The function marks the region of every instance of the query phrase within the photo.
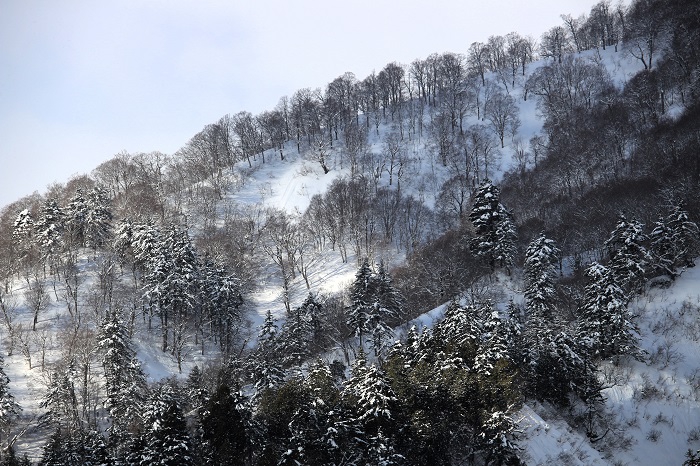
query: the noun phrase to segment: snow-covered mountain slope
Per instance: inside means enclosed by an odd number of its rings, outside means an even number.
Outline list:
[[[604,464],[617,460],[631,464],[679,464],[686,449],[700,447],[700,413],[698,409],[700,390],[699,346],[691,335],[700,335],[700,296],[693,295],[693,289],[700,289],[700,271],[691,268],[668,290],[653,290],[636,302],[643,333],[643,346],[650,354],[648,363],[634,362],[620,370],[610,365],[610,386],[605,393],[613,431],[609,436],[616,439],[630,438],[628,451],[609,444],[605,439],[593,446],[577,428],[566,425],[566,420],[545,407],[525,406],[522,411],[523,446],[532,463],[562,464],[562,458],[570,458],[571,464]],[[43,440],[32,427],[43,411],[39,405],[48,385],[48,367],[60,359],[67,345],[83,342],[71,332],[66,301],[55,288],[62,286],[47,278],[46,285],[51,298],[40,314],[36,332],[31,330],[33,314],[25,299],[29,286],[24,278],[16,278],[7,297],[13,320],[22,325],[11,355],[5,356],[5,369],[12,382],[11,388],[24,412],[23,424],[31,427],[18,443],[19,450],[38,458]],[[349,166],[343,164],[339,147],[329,151],[329,173],[325,174],[320,165],[307,153],[297,154],[294,145],[287,143],[284,161],[271,151],[266,156],[266,162],[256,159],[252,168],[242,161],[229,172],[230,189],[216,207],[223,214],[228,208],[249,209],[279,208],[292,215],[299,215],[308,207],[314,195],[325,193],[334,180],[350,175]],[[411,140],[408,149],[412,156],[411,170],[402,183],[402,191],[420,199],[431,208],[435,206],[441,185],[449,175],[446,168],[436,161],[434,145],[425,130],[424,134]],[[326,247],[315,255],[310,275],[310,289],[315,292],[337,292],[347,287],[356,272],[359,259],[351,254],[345,262],[333,248]],[[519,107],[521,124],[515,137],[506,139],[498,161],[487,175],[497,180],[514,167],[515,145],[527,141],[542,130],[542,122],[534,98],[523,101],[521,84],[510,90]],[[268,309],[280,318],[285,317],[281,281],[273,265],[261,267],[257,288],[248,297],[251,339]],[[175,357],[160,350],[158,332],[149,332],[145,322],[139,320],[134,338],[138,357],[151,381],[180,375]],[[585,59],[602,61],[618,85],[626,81],[642,65],[628,55],[610,50],[581,53]],[[187,346],[182,374],[187,374],[195,364],[201,365],[218,356],[214,349],[203,352],[192,343]],[[83,251],[78,265],[82,281],[80,289],[87,290],[97,281],[97,264],[91,260],[89,251]],[[386,136],[392,129],[391,124],[382,124],[377,132],[369,131],[370,152],[381,153]],[[309,291],[301,277],[292,280],[289,291],[292,307],[301,303]],[[389,247],[378,256],[390,264],[400,264],[406,253]],[[429,326],[445,309],[438,308],[413,321],[419,326]],[[100,368],[94,357],[95,347],[88,345],[84,348],[87,359],[92,358],[96,385],[100,386]],[[501,292],[503,305],[517,293],[518,283]],[[464,121],[465,126],[488,123],[471,114]],[[6,345],[11,335],[0,325],[0,337]],[[92,309],[87,299],[82,304],[87,320]],[[389,186],[385,173],[378,182],[380,186]],[[527,71],[531,73],[544,63],[530,64]],[[91,323],[87,331],[94,332],[96,327]],[[428,125],[430,117],[426,114],[424,124]]]
[[[647,353],[641,361],[626,360],[617,365],[611,361],[602,363],[600,368],[606,409],[600,413],[608,430],[597,433],[601,439],[593,444],[586,436],[582,426],[575,427],[574,416],[563,415],[549,406],[527,404],[520,412],[520,425],[527,464],[612,465],[616,464],[641,465],[681,465],[687,451],[700,449],[700,267],[688,269],[670,288],[653,288],[637,298],[630,307],[637,317],[641,333],[640,347]]]

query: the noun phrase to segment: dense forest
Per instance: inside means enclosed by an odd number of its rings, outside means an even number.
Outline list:
[[[301,89],[258,116],[242,110],[207,125],[176,153],[121,153],[81,176],[5,206],[0,213],[0,412],[0,465],[507,465],[526,464],[519,416],[525,404],[540,403],[558,413],[587,443],[614,458],[614,451],[631,447],[606,403],[606,393],[632,365],[680,362],[670,346],[651,355],[642,345],[641,317],[630,304],[651,289],[670,289],[700,254],[700,3],[671,0],[633,0],[628,6],[603,0],[578,19],[568,15],[537,40],[514,33],[471,44],[464,53],[435,54],[408,64],[391,63],[361,80],[347,72],[321,89]],[[287,165],[300,176],[316,173],[317,188],[301,206],[275,205],[274,180],[255,194],[256,203],[243,203],[233,195],[251,189],[251,178]],[[350,281],[331,290],[320,276],[330,265],[352,270]],[[686,465],[700,464],[700,424],[690,436]],[[274,287],[279,309],[261,308],[259,296]],[[686,308],[695,335],[700,335],[699,301]],[[24,365],[21,396],[8,362]],[[415,323],[436,307],[441,318],[422,326]],[[170,359],[172,372],[158,369],[156,352]],[[525,133],[535,113],[542,131]],[[649,384],[639,399],[657,399]],[[700,375],[694,375],[697,411]]]

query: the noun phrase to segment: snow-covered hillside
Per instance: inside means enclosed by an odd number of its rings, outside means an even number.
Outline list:
[[[599,432],[600,440],[592,444],[586,436],[584,430],[568,424],[575,421],[575,417],[564,415],[549,406],[527,404],[521,411],[520,426],[528,464],[612,465],[616,464],[641,465],[679,465],[683,463],[686,452],[700,450],[700,267],[688,269],[670,288],[651,288],[632,303],[631,308],[638,317],[642,337],[640,347],[647,352],[643,361],[627,360],[618,365],[608,362],[602,362],[601,372],[604,386],[605,408],[603,415],[609,431]]]
[[[642,331],[642,346],[648,353],[646,361],[626,361],[620,365],[604,362],[601,373],[605,376],[606,421],[610,428],[600,440],[592,444],[574,418],[543,404],[527,403],[519,412],[523,457],[528,464],[680,464],[687,449],[700,449],[700,291],[700,269],[689,269],[667,289],[651,289],[632,303]],[[0,325],[0,339],[15,351],[5,357],[5,370],[11,381],[11,390],[24,410],[22,424],[28,428],[17,442],[18,449],[38,461],[45,438],[35,423],[44,410],[40,405],[49,382],[48,368],[61,358],[67,345],[86,345],[80,349],[92,363],[97,394],[102,389],[101,369],[93,357],[97,349],[82,335],[73,335],[66,302],[56,290],[63,285],[50,277],[44,280],[50,297],[40,314],[35,331],[31,329],[34,315],[26,300],[31,291],[28,278],[17,276],[3,296],[7,310],[19,331],[12,335],[13,343],[9,344],[10,333]],[[243,160],[225,174],[229,187],[216,207],[221,216],[231,209],[265,212],[268,208],[281,209],[296,219],[310,206],[313,196],[325,194],[334,181],[351,175],[338,147],[328,149],[328,174],[308,151],[297,153],[293,143],[286,143],[284,161],[272,150],[250,166]],[[291,281],[287,294],[291,307],[299,306],[310,291],[330,294],[348,288],[362,259],[351,252],[346,260],[329,244],[314,253],[308,287],[300,274]],[[138,317],[134,339],[138,358],[151,382],[172,376],[184,378],[195,365],[202,366],[219,356],[215,347],[202,349],[193,342],[187,343],[181,373],[175,356],[159,350],[159,334],[149,331],[144,318]],[[435,144],[426,131],[422,136],[414,135],[407,145],[411,167],[400,182],[403,194],[412,196],[435,209],[443,182],[451,176],[447,168],[437,160]],[[534,96],[523,100],[522,76],[518,85],[508,91],[518,104],[520,124],[516,134],[505,138],[505,147],[497,149],[496,163],[483,177],[498,180],[517,166],[516,151],[543,130]],[[250,347],[268,310],[281,321],[285,316],[285,292],[276,266],[268,264],[261,268],[256,287],[246,298],[248,324],[244,334]],[[617,85],[625,83],[642,66],[637,59],[611,49],[582,52],[582,59],[603,63]],[[89,290],[99,281],[99,264],[88,250],[82,250],[78,263],[82,290]],[[517,278],[502,277],[494,294],[501,309],[511,300],[522,301],[522,282]],[[369,152],[381,153],[388,134],[396,129],[383,122],[376,131],[369,131]],[[391,245],[372,258],[377,263],[382,260],[391,266],[402,264],[407,252]],[[87,299],[80,304],[88,324],[84,331],[95,333],[99,313]],[[444,313],[444,306],[431,310],[411,323],[427,328]],[[463,123],[465,127],[478,124],[488,126],[488,122],[470,113]],[[387,174],[380,170],[376,186],[390,187]],[[543,61],[528,65],[528,75],[543,65]],[[198,212],[191,210],[189,217],[197,220]],[[430,116],[426,112],[424,126],[430,125]],[[131,279],[127,272],[120,279],[126,282]],[[93,400],[95,410],[101,401]],[[191,227],[196,235],[197,223]]]

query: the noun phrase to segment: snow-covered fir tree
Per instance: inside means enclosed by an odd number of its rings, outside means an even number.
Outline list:
[[[65,429],[70,432],[81,430],[82,426],[78,410],[78,403],[76,394],[74,381],[75,377],[75,368],[72,360],[67,367],[51,372],[49,385],[44,398],[39,406],[46,411],[39,418],[40,425],[52,426],[61,429]]]
[[[110,440],[115,447],[120,448],[120,442],[124,441],[140,422],[143,405],[147,388],[146,378],[136,357],[126,325],[119,316],[119,311],[115,310],[107,316],[98,336],[98,347],[102,355],[102,363],[105,379],[105,391],[106,397],[104,403],[111,417]]]
[[[477,190],[469,217],[474,229],[475,237],[470,240],[469,247],[474,255],[481,258],[484,262],[493,271],[498,267],[503,267],[509,270],[513,263],[516,251],[515,243],[517,236],[515,226],[507,209],[500,203],[500,190],[487,179]]]
[[[242,313],[243,299],[239,280],[234,275],[229,273],[222,267],[210,260],[206,259],[199,265],[199,311],[196,317],[196,331],[202,332],[202,344],[204,344],[203,321],[209,322],[209,327],[224,354],[230,354],[234,347],[234,337],[242,321]]]
[[[110,200],[105,189],[99,186],[95,186],[87,195],[85,212],[84,229],[85,245],[94,249],[104,246],[110,238],[112,217],[110,205]]]
[[[253,400],[256,401],[268,390],[277,387],[284,381],[285,373],[282,367],[282,355],[279,350],[278,329],[276,325],[275,320],[270,310],[268,310],[264,321],[260,328],[258,335],[258,345],[251,360],[251,364],[250,369],[253,377],[254,387]]]
[[[514,441],[517,434],[517,426],[516,422],[506,411],[496,410],[487,415],[480,429],[479,437],[482,444],[482,448],[487,452],[485,456],[485,464],[520,464],[517,453],[518,448]]]
[[[667,217],[666,222],[671,233],[673,248],[673,263],[678,268],[693,267],[695,259],[700,251],[700,230],[697,224],[690,219],[688,212],[684,209],[682,205],[676,205],[670,215]]]
[[[555,265],[559,255],[559,251],[554,241],[545,237],[544,233],[542,233],[531,242],[526,251],[524,267],[525,285],[525,296],[529,316],[536,316],[550,321],[555,308],[556,292],[554,284],[556,273]]]
[[[0,355],[0,450],[5,446],[9,436],[11,428],[18,419],[22,411],[14,396],[10,390],[10,380],[4,370],[4,359]]]
[[[361,346],[363,342],[363,337],[369,332],[369,319],[372,312],[372,305],[374,301],[374,282],[372,279],[373,272],[366,257],[356,273],[350,292],[350,297],[351,303],[348,312],[348,317],[347,324],[353,330],[353,335],[359,337]]]
[[[639,331],[627,306],[629,300],[628,296],[618,283],[618,275],[608,268],[595,262],[585,271],[589,281],[585,289],[583,303],[580,314],[578,335],[580,339],[586,344],[595,357],[600,358],[623,355],[634,355],[638,353],[638,339]]]
[[[145,429],[142,446],[136,453],[140,460],[138,464],[142,466],[158,465],[165,466],[184,466],[191,465],[193,460],[191,441],[177,395],[173,389],[167,383],[155,388],[145,407],[143,415]]]
[[[677,277],[684,268],[694,266],[694,259],[697,255],[700,247],[700,234],[697,224],[689,219],[688,213],[678,204],[667,217],[658,220],[649,236],[654,264],[659,271],[673,278]]]
[[[489,317],[485,322],[483,328],[484,332],[474,360],[474,370],[483,375],[489,376],[502,369],[504,365],[512,363],[510,356],[511,335],[509,333],[509,329],[496,310],[492,310]]]
[[[369,461],[372,456],[377,460],[378,454],[387,455],[387,459],[393,457],[397,433],[402,429],[400,409],[397,398],[384,371],[374,364],[368,364],[362,351],[353,365],[351,378],[346,383],[344,394],[355,411],[355,418],[362,428],[365,439],[369,441],[367,453]]]
[[[608,252],[609,260],[608,266],[615,282],[628,293],[634,293],[640,291],[645,279],[646,268],[651,258],[644,244],[647,238],[643,231],[643,225],[635,220],[627,220],[624,214],[620,214],[615,228],[605,243]]]
[[[309,345],[312,334],[311,322],[304,306],[300,306],[291,310],[288,314],[280,334],[279,343],[284,358],[285,366],[290,367],[301,368],[302,363],[311,355],[311,350]]]
[[[35,224],[36,232],[36,240],[41,252],[42,261],[55,265],[56,260],[64,245],[64,236],[66,225],[66,215],[64,211],[60,206],[55,198],[49,198],[43,205],[39,216]]]
[[[243,401],[242,397],[225,384],[221,382],[204,406],[200,416],[202,433],[204,460],[207,464],[213,464],[242,465],[246,463],[245,453],[249,442],[249,434],[246,430],[245,414],[239,408]]]
[[[31,264],[36,246],[35,235],[35,223],[33,217],[28,209],[23,209],[17,216],[13,224],[12,237],[12,242],[16,250],[16,254],[21,264],[26,266]]]
[[[85,233],[88,214],[89,209],[87,200],[84,192],[82,188],[78,188],[66,207],[66,230],[68,234],[68,238],[70,245],[80,247],[85,245]]]
[[[402,300],[398,291],[394,286],[382,260],[376,273],[369,278],[374,284],[370,287],[373,293],[372,302],[368,319],[368,330],[371,336],[370,343],[376,357],[378,357],[383,353],[385,348],[391,343],[394,336],[394,332],[391,325],[396,324],[400,321],[402,310]]]

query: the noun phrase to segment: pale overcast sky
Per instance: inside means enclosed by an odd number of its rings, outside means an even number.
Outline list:
[[[35,191],[42,193],[51,182],[65,182],[73,175],[88,172],[123,149],[131,153],[157,151],[172,154],[196,133],[225,114],[246,110],[255,114],[274,107],[282,95],[291,96],[296,89],[321,87],[348,70],[360,79],[394,61],[406,64],[435,52],[466,52],[471,43],[514,31],[537,38],[550,27],[561,24],[559,14],[586,15],[597,0],[424,0],[420,1],[350,0],[342,2],[319,0],[178,1],[174,0],[105,1],[83,0],[0,0],[0,207]]]

